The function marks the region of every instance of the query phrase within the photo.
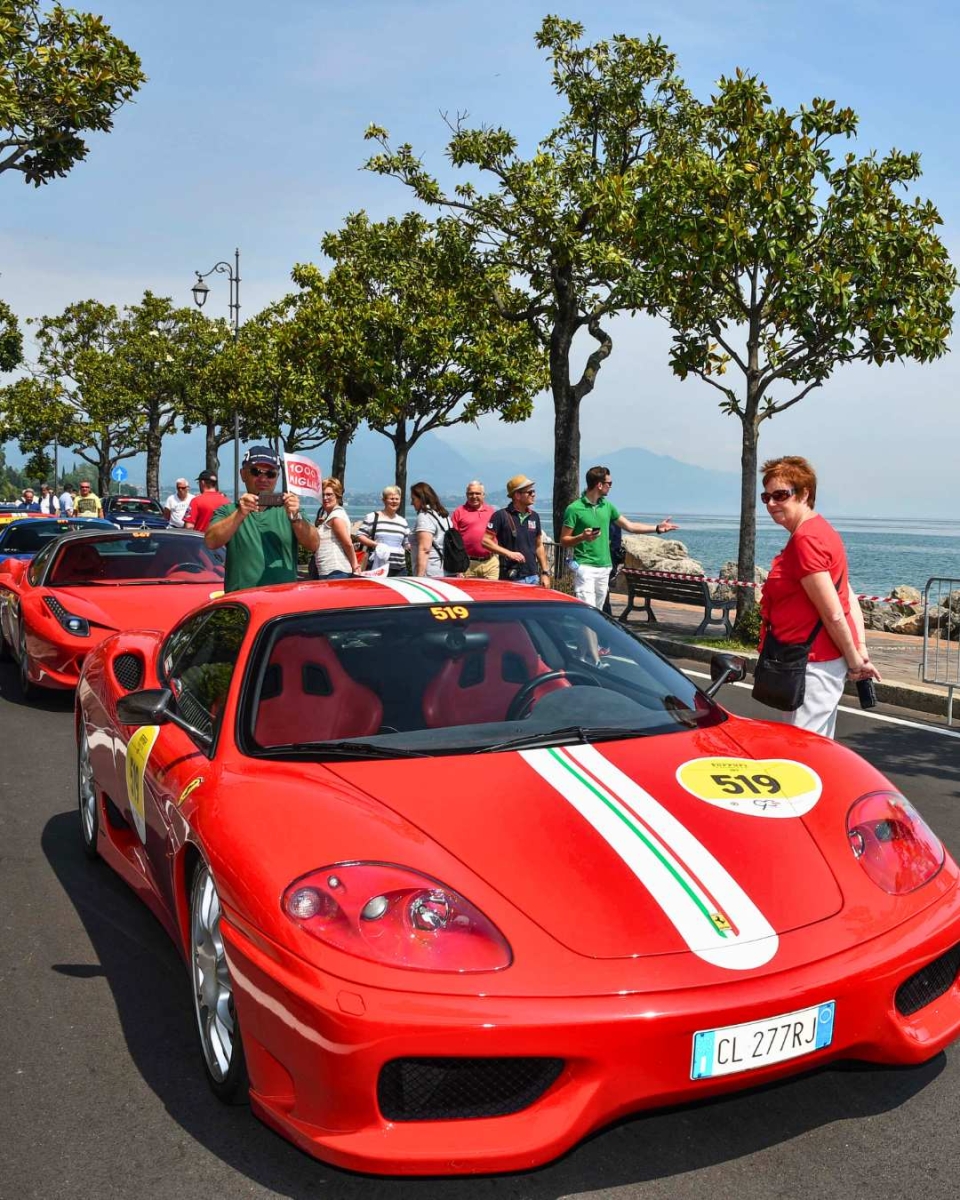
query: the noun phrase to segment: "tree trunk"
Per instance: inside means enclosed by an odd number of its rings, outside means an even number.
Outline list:
[[[740,581],[750,582],[754,581],[756,549],[756,505],[758,458],[758,430],[753,407],[748,402],[742,422],[741,479],[740,520],[737,576]],[[751,588],[739,588],[737,596],[736,631],[748,641],[748,616],[756,603],[755,590]]]
[[[407,477],[409,446],[405,439],[400,441],[399,437],[394,441],[395,455],[395,482],[400,491],[400,515],[405,515],[406,511],[407,491]]]
[[[101,439],[99,446],[99,457],[97,465],[98,481],[98,494],[101,498],[109,494],[110,488],[110,476],[112,467],[110,438],[106,436]]]
[[[145,435],[146,457],[146,495],[160,499],[160,490],[159,477],[161,444],[162,440],[159,428],[152,418],[150,418]]]
[[[218,474],[219,468],[218,451],[219,447],[218,430],[217,424],[213,419],[206,421],[205,430],[205,470]]]
[[[554,472],[552,502],[554,539],[558,541],[566,507],[579,495],[580,455],[579,401],[570,380],[570,356],[573,338],[577,328],[578,304],[569,269],[558,269],[554,276],[554,289],[557,302],[557,310],[549,344],[549,365],[551,388],[554,404]]]
[[[351,438],[351,430],[340,430],[334,441],[334,445],[331,472],[333,477],[340,479],[341,483],[345,486],[345,478],[347,451]]]

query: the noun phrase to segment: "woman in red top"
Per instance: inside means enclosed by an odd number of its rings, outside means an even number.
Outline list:
[[[817,481],[814,470],[804,457],[788,456],[767,461],[763,467],[763,491],[760,497],[772,519],[792,535],[783,551],[774,558],[762,596],[761,611],[765,624],[780,641],[798,643],[808,640],[818,620],[823,624],[812,644],[806,673],[805,700],[798,710],[773,717],[829,737],[834,737],[837,710],[846,680],[880,679],[867,653],[862,613],[848,576],[846,553],[840,536],[826,520],[814,511]]]

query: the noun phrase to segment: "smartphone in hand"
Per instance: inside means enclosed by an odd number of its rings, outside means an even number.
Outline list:
[[[271,492],[267,493],[261,493],[258,497],[258,510],[262,511],[269,508],[284,506],[284,495],[279,492]]]

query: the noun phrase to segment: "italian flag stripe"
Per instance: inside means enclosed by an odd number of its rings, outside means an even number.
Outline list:
[[[596,746],[577,746],[523,751],[520,756],[573,807],[633,872],[694,954],[716,966],[733,970],[748,970],[768,962],[778,950],[778,936],[751,900],[713,855],[669,812],[632,779],[607,760]]]
[[[409,603],[434,605],[454,602],[461,603],[472,603],[472,597],[460,589],[441,580],[430,577],[395,577],[393,578],[382,578],[377,581],[380,585],[390,589],[399,595]]]

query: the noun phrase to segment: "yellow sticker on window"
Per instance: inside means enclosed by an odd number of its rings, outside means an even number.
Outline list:
[[[720,808],[748,815],[772,818],[798,817],[810,811],[821,797],[822,781],[810,767],[796,761],[775,759],[765,760],[722,758],[692,759],[678,767],[676,777],[681,786],[695,797]]]
[[[134,530],[131,535],[135,538],[150,538],[152,533],[148,530],[141,530],[143,531]]]
[[[145,787],[144,780],[146,768],[150,753],[160,731],[160,726],[145,726],[137,728],[129,740],[127,747],[125,770],[128,799],[136,828],[142,842],[146,843]]]
[[[445,605],[443,606],[431,606],[429,610],[434,619],[440,621],[455,620],[464,620],[468,619],[470,614],[468,608],[462,605]]]

